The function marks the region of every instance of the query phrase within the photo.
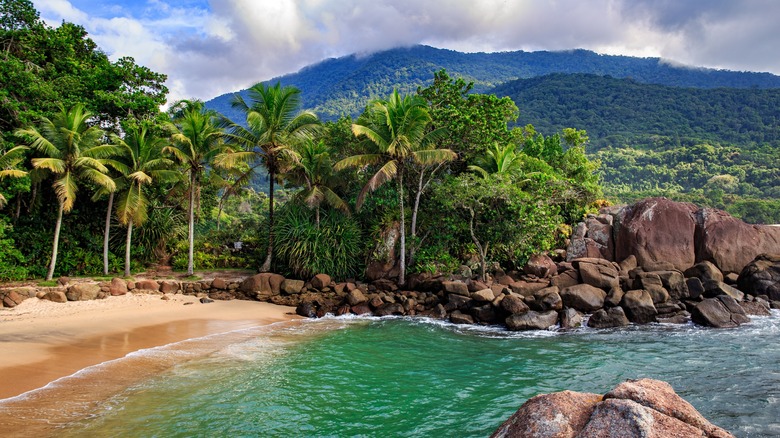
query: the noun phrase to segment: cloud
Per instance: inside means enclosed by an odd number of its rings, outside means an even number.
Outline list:
[[[462,51],[555,50],[586,48],[602,53],[660,57],[683,64],[780,73],[780,61],[775,54],[780,38],[773,20],[780,15],[780,3],[773,0],[609,0],[540,2],[531,0],[326,0],[190,0],[139,0],[135,2],[101,2],[100,16],[90,15],[92,0],[34,0],[44,17],[56,24],[63,19],[84,25],[98,45],[114,57],[129,55],[153,70],[168,74],[172,99],[194,97],[206,99],[287,73],[327,58],[423,43]]]

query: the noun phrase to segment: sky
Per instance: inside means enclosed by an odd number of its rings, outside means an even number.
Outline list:
[[[82,25],[98,45],[112,60],[131,55],[138,64],[168,75],[169,101],[185,98],[211,99],[299,69],[324,59],[418,44],[467,52],[478,52],[589,49],[599,53],[660,58],[683,65],[780,74],[779,0],[202,0],[31,0],[46,22],[57,27],[63,20]]]

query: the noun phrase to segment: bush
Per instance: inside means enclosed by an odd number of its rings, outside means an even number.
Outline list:
[[[13,229],[4,218],[0,218],[0,280],[25,280],[28,276],[28,271],[26,267],[26,260],[24,256],[16,247],[14,240],[10,237],[6,237],[7,232]]]

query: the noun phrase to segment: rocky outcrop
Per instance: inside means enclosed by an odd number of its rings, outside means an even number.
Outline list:
[[[739,276],[737,283],[738,289],[748,294],[756,296],[765,295],[771,300],[780,301],[780,254],[761,254],[743,268]]]
[[[603,396],[596,394],[567,391],[533,397],[525,403],[490,436],[495,438],[516,437],[530,438],[573,437],[619,437],[623,438],[642,437],[701,437],[724,438],[733,437],[730,433],[714,425],[707,420],[687,402],[676,394],[668,383],[650,379],[625,381]]]
[[[719,295],[718,297],[706,299],[694,306],[691,312],[691,319],[697,324],[719,328],[733,328],[750,321],[743,308],[739,305],[735,299],[727,295]]]

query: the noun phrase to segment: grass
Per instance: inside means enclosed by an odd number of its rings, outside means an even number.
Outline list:
[[[58,285],[57,281],[53,280],[45,281],[44,279],[43,281],[39,281],[37,284],[42,287],[54,287],[58,286]]]

